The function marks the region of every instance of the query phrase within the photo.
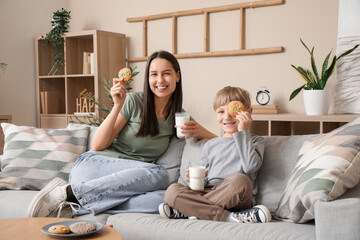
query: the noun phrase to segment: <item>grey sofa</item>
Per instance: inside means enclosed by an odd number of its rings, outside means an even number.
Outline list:
[[[130,213],[113,215],[101,214],[96,216],[86,215],[77,218],[94,220],[111,225],[122,234],[124,240],[139,239],[182,239],[212,240],[229,239],[287,239],[316,239],[320,240],[339,239],[360,239],[360,186],[358,185],[336,200],[328,202],[318,201],[315,205],[315,220],[302,224],[274,220],[264,224],[249,224],[229,223],[199,220],[167,220],[162,218],[157,214]],[[303,135],[301,136],[275,136],[265,137],[265,146],[264,161],[258,175],[258,182],[259,190],[257,196],[257,204],[265,204],[273,213],[277,207],[290,175],[295,165],[298,153],[304,141],[318,137],[320,135]],[[180,162],[187,158],[196,158],[200,153],[204,142],[200,141],[194,146],[190,140],[186,141],[173,138],[167,151],[157,163],[167,168],[174,181],[179,177]],[[1,190],[0,195],[0,218],[17,218],[24,217],[28,204],[37,191],[23,190],[19,191],[11,190]],[[96,129],[92,129],[92,135]]]

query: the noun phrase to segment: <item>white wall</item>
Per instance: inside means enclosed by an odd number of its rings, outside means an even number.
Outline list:
[[[227,85],[240,86],[251,92],[253,104],[255,102],[255,94],[260,86],[267,86],[271,92],[271,104],[279,104],[281,112],[305,113],[301,94],[289,103],[289,94],[304,82],[290,66],[292,64],[310,67],[308,54],[299,41],[300,36],[310,46],[315,46],[315,57],[320,65],[331,49],[335,49],[337,35],[338,1],[318,0],[286,0],[284,5],[252,9],[246,11],[246,48],[254,48],[282,46],[286,49],[284,53],[250,56],[186,59],[179,60],[182,68],[184,84],[184,107],[204,126],[217,133],[218,129],[214,118],[212,106],[213,97],[218,90]],[[0,61],[8,61],[9,69],[4,73],[0,73],[0,112],[13,113],[15,123],[20,124],[35,125],[35,81],[33,36],[49,32],[52,12],[64,6],[71,10],[70,31],[97,29],[125,33],[128,37],[130,57],[142,56],[142,23],[126,23],[126,17],[136,17],[168,12],[210,7],[246,2],[252,0],[184,0],[180,1],[170,0],[78,0],[74,1],[42,0],[33,1],[19,0],[0,0],[0,20],[11,19],[10,24],[4,27],[6,37],[4,41],[2,32],[0,39]],[[210,15],[210,50],[232,50],[238,48],[238,28],[239,16],[238,11]],[[203,51],[203,18],[199,16],[179,18],[179,53]],[[159,20],[149,23],[149,53],[159,49],[171,51],[171,20]],[[145,62],[130,64],[138,67],[141,73],[134,81],[134,90],[142,90]],[[328,88],[333,88],[333,80],[329,79]],[[25,86],[21,90],[18,86]]]
[[[13,118],[13,123],[20,125],[28,125],[35,126],[36,122],[36,89],[34,37],[37,35],[42,35],[48,32],[51,28],[51,22],[53,12],[63,7],[66,8],[68,0],[0,0],[0,62],[4,62],[8,64],[8,69],[4,72],[0,71],[0,114],[12,114]]]

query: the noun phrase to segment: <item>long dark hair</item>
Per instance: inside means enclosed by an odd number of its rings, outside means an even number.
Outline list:
[[[147,61],[144,80],[143,99],[143,104],[141,125],[138,132],[135,136],[141,137],[148,136],[146,135],[155,136],[159,134],[158,120],[155,111],[154,98],[154,94],[150,88],[149,81],[149,75],[150,65],[153,60],[157,58],[167,59],[172,65],[176,73],[178,73],[180,77],[178,82],[176,84],[176,88],[171,97],[171,105],[169,111],[168,116],[166,120],[173,123],[175,118],[175,112],[180,112],[182,109],[182,82],[181,71],[180,66],[176,58],[170,53],[166,51],[157,51],[150,56]],[[175,133],[175,127],[174,130]]]

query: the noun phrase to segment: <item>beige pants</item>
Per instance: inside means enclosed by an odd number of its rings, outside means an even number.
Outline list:
[[[252,207],[252,186],[251,182],[247,176],[243,174],[234,174],[227,177],[222,184],[216,187],[215,189],[207,188],[203,191],[195,191],[186,186],[177,183],[170,185],[165,194],[165,202],[167,202],[169,206],[188,216],[194,216],[200,219],[204,220],[225,221],[229,213],[235,211],[239,211],[243,209],[247,209]]]

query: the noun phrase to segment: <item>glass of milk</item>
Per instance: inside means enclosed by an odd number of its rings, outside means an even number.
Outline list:
[[[186,136],[188,135],[186,134],[181,132],[181,128],[186,122],[190,121],[190,114],[186,112],[176,112],[175,115],[175,123],[177,130],[177,136],[178,138],[182,138]]]
[[[202,165],[201,161],[191,161],[189,164],[189,176],[190,180],[189,187],[193,190],[201,191],[204,190],[205,172],[205,166]]]

